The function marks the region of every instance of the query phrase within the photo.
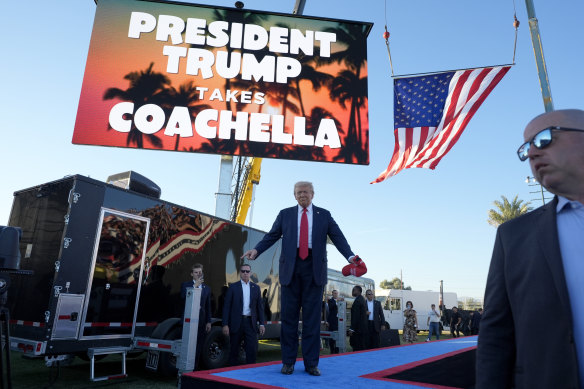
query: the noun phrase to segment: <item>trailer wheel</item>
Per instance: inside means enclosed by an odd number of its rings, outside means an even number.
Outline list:
[[[163,375],[167,376],[171,376],[176,375],[178,371],[176,366],[177,360],[176,356],[169,352],[160,352],[158,364],[158,372]],[[181,338],[182,334],[182,326],[176,326],[169,330],[164,336],[163,339],[168,340],[176,340]]]
[[[229,338],[222,333],[222,328],[219,326],[214,326],[205,338],[201,352],[202,355],[200,356],[202,364],[208,369],[213,369],[226,366],[229,359],[229,351],[230,347]]]

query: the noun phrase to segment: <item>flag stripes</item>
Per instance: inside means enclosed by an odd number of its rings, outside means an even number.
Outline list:
[[[394,80],[394,88],[396,96],[394,107],[396,120],[394,133],[395,143],[393,155],[387,168],[373,183],[378,183],[408,168],[425,168],[434,169],[445,155],[449,152],[459,139],[471,118],[493,89],[508,71],[511,66],[500,66],[441,73],[442,74],[420,76]],[[445,99],[440,95],[440,85],[434,83],[442,76],[442,82],[449,77],[448,93]],[[424,111],[419,108],[420,104],[429,105],[431,109]],[[442,116],[432,115],[437,118],[432,120],[431,113],[442,112]],[[430,124],[425,126],[410,126],[415,123]],[[403,126],[403,123],[411,124]]]

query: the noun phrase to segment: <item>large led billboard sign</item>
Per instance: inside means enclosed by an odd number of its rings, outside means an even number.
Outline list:
[[[134,0],[99,0],[97,8],[72,142],[80,144],[153,149],[358,164],[369,164],[368,139],[367,61],[366,38],[372,26],[368,23],[314,18],[189,4]]]

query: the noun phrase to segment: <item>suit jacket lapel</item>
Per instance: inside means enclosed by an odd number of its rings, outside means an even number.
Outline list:
[[[242,306],[243,302],[243,286],[240,279],[240,281],[238,281],[238,287],[237,285],[238,294],[240,301],[238,302],[238,306]]]
[[[565,311],[569,313],[571,318],[571,310],[561,255],[558,236],[556,210],[558,199],[556,196],[553,200],[541,208],[542,214],[538,221],[538,239],[539,245],[549,266],[554,284],[559,296],[560,304],[564,305]]]
[[[292,227],[291,231],[295,231],[294,237],[297,241],[299,235],[298,218],[298,205],[294,206],[295,207],[290,208],[290,213],[289,222],[293,225],[290,227]]]
[[[321,224],[320,213],[320,209],[313,204],[313,218],[312,233],[312,237],[313,246],[314,248],[315,237],[315,233],[320,230],[319,229]]]

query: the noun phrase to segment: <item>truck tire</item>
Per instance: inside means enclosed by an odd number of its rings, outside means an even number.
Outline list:
[[[213,326],[210,332],[206,335],[205,340],[202,346],[200,360],[203,366],[207,369],[211,369],[220,368],[226,366],[229,360],[229,352],[230,348],[229,337],[224,335],[220,326]]]
[[[177,360],[176,356],[169,352],[160,352],[159,357],[158,368],[158,372],[165,376],[176,376],[178,371],[176,366]],[[182,335],[182,326],[174,326],[161,338],[167,340],[173,340],[180,339]]]

